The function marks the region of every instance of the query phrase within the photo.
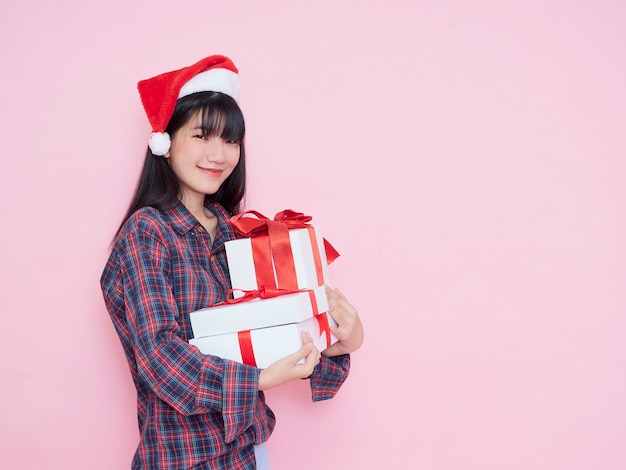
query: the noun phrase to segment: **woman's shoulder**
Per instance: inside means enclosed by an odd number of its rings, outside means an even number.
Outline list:
[[[134,212],[124,223],[114,240],[110,254],[101,278],[102,286],[109,285],[115,280],[119,283],[123,272],[121,266],[141,252],[147,249],[152,250],[161,247],[167,249],[167,226],[162,212],[154,207],[143,207]]]
[[[122,232],[134,232],[138,230],[153,230],[162,227],[166,222],[164,213],[158,209],[150,206],[146,206],[139,209],[133,213],[122,227]]]
[[[130,216],[122,226],[117,236],[116,245],[124,244],[124,241],[134,240],[138,240],[145,237],[163,240],[167,238],[167,233],[171,230],[170,225],[166,214],[157,208],[147,206],[139,209]]]

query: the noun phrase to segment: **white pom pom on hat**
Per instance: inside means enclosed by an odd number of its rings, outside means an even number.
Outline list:
[[[150,149],[153,154],[157,156],[162,156],[166,155],[170,148],[171,144],[171,140],[169,134],[164,132],[153,132],[150,137],[148,143]]]
[[[230,59],[221,55],[214,55],[205,58],[190,66],[177,70],[165,73],[149,79],[143,80],[138,83],[138,89],[143,106],[153,131],[149,140],[149,146],[152,153],[158,156],[166,156],[171,144],[170,137],[165,130],[174,110],[177,100],[190,94],[205,91],[214,91],[223,93],[238,101],[239,97],[239,83],[238,70]]]

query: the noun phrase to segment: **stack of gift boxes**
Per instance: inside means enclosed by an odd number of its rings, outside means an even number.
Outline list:
[[[329,283],[328,266],[338,255],[322,237],[317,228],[308,224],[312,217],[286,209],[270,219],[254,211],[248,211],[230,219],[241,238],[226,242],[225,249],[233,288],[226,302],[190,313],[190,318],[194,337],[189,342],[202,352],[265,369],[279,359],[297,351],[302,346],[302,332],[308,332],[318,350],[322,351],[338,340],[330,331],[330,326],[337,326],[330,314],[324,285]]]

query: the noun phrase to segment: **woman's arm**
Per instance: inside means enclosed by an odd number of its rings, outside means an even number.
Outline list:
[[[203,414],[212,411],[221,412],[224,418],[227,443],[250,425],[257,405],[259,370],[254,367],[225,360],[215,356],[201,354],[197,348],[189,344],[183,334],[179,322],[184,312],[178,312],[177,300],[174,295],[169,274],[172,268],[169,250],[157,224],[148,217],[139,220],[128,232],[123,249],[119,251],[120,267],[123,273],[125,312],[136,363],[139,380],[163,400],[183,415]]]

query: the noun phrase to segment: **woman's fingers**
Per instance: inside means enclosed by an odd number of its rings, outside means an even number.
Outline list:
[[[305,378],[310,376],[321,358],[321,354],[315,346],[309,333],[304,331],[302,334],[302,346],[295,352],[275,362],[267,368],[262,370],[259,379],[259,390],[266,390],[277,386],[292,380]]]
[[[326,350],[325,354],[332,354],[340,352],[351,352],[357,349],[362,345],[363,339],[363,327],[356,308],[350,303],[342,292],[337,289],[332,289],[326,285],[326,290],[329,306],[329,312],[337,324],[337,327],[331,327],[331,333],[336,336],[339,341],[340,345],[332,347],[331,351]]]

